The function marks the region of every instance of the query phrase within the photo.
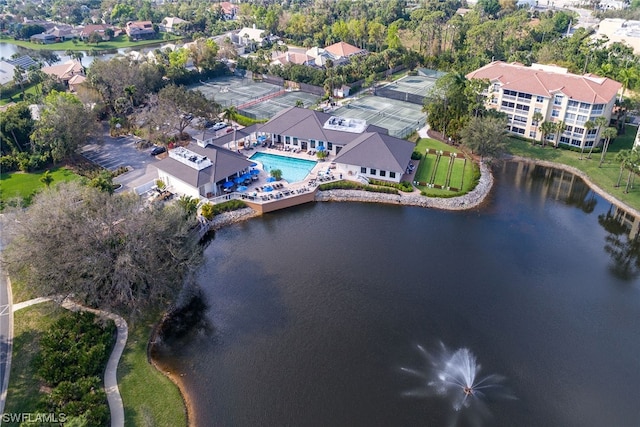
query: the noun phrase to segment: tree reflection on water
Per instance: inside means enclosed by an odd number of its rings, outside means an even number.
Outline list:
[[[640,220],[612,204],[606,214],[602,214],[598,216],[598,223],[609,233],[605,238],[605,251],[610,255],[611,261],[609,267],[611,272],[617,277],[626,281],[630,281],[640,276],[640,247],[639,224]]]

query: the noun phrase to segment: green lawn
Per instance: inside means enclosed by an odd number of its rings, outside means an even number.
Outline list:
[[[624,193],[624,184],[627,174],[623,173],[623,186],[615,187],[620,171],[619,163],[615,161],[615,156],[620,150],[632,148],[636,133],[637,127],[627,125],[625,134],[619,136],[611,142],[602,167],[598,167],[601,153],[594,153],[591,159],[586,159],[586,151],[583,160],[580,160],[580,153],[567,150],[561,148],[555,149],[549,146],[543,148],[539,145],[533,146],[527,141],[511,138],[508,147],[510,153],[515,155],[559,163],[575,167],[584,173],[599,187],[619,200],[640,211],[640,188],[636,187],[627,194]]]
[[[0,206],[4,206],[9,200],[17,197],[29,202],[33,195],[46,186],[40,180],[45,171],[34,173],[15,172],[5,173],[0,173]],[[80,176],[67,169],[62,167],[58,167],[50,170],[53,180],[52,185],[61,182],[66,182],[80,179]]]
[[[436,197],[448,197],[469,192],[475,185],[473,180],[474,170],[477,170],[477,165],[470,161],[465,162],[463,153],[454,147],[433,139],[428,138],[424,138],[417,142],[415,151],[417,151],[424,155],[427,149],[434,150],[439,150],[458,153],[458,157],[455,159],[448,186],[460,188],[460,192],[455,192],[444,189],[429,188],[428,186],[416,185],[425,195]],[[430,184],[436,162],[436,155],[432,152],[421,160],[415,175],[415,181]],[[442,156],[437,167],[434,183],[445,187],[447,173],[451,157],[447,156]]]
[[[48,302],[23,309],[16,312],[14,318],[14,336],[10,379],[5,409],[5,413],[18,413],[37,412],[37,406],[41,396],[40,391],[40,382],[36,377],[32,364],[34,357],[39,351],[39,342],[45,331],[56,321],[68,312],[64,309],[60,308],[56,303]]]
[[[20,46],[28,49],[37,50],[50,50],[61,51],[72,50],[76,51],[107,50],[115,50],[123,48],[132,48],[175,41],[181,39],[181,37],[171,35],[169,40],[159,39],[133,41],[129,41],[127,35],[121,35],[109,41],[102,42],[97,44],[91,44],[76,40],[76,42],[69,40],[64,42],[48,44],[38,44],[27,41],[17,40],[10,38],[2,38],[1,41]]]
[[[138,321],[134,325],[130,325],[128,341],[118,369],[118,381],[125,408],[125,426],[144,426],[148,425],[174,427],[187,425],[186,409],[178,387],[148,362],[147,355],[147,344],[155,322],[145,321]]]

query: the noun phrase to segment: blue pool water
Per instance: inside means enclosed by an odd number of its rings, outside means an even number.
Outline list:
[[[282,170],[282,178],[291,183],[301,181],[306,177],[317,163],[316,161],[288,157],[265,153],[255,153],[251,158],[252,161],[262,163],[264,170],[269,174],[271,170],[278,169]]]

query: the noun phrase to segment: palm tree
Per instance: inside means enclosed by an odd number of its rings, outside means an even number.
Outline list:
[[[16,86],[20,86],[22,94],[23,100],[25,95],[24,84],[24,68],[19,65],[18,65],[14,67],[14,72],[13,81]]]
[[[615,160],[620,163],[620,169],[618,178],[615,187],[619,187],[624,169],[628,167],[631,156],[631,150],[627,149],[620,150],[615,156]]]
[[[54,179],[49,170],[46,170],[44,174],[40,177],[40,182],[44,183],[47,188],[49,188],[50,184],[52,183]]]
[[[601,155],[601,158],[598,167],[602,167],[601,166],[603,162],[611,139],[616,137],[618,133],[617,134],[617,129],[614,127],[608,127],[603,131],[602,135],[604,139],[605,137],[605,141]]]
[[[554,125],[555,139],[554,147],[557,148],[559,144],[560,140],[560,137],[564,131],[566,127],[566,126],[565,122],[561,120],[562,121],[556,122]]]
[[[627,160],[627,167],[629,170],[629,172],[625,189],[624,193],[628,193],[631,181],[633,176],[634,178],[636,172],[638,163],[640,163],[640,153],[636,149],[632,149],[629,156]]]
[[[232,121],[237,114],[237,110],[235,106],[231,105],[223,110],[222,114],[222,118],[229,123]]]
[[[542,147],[546,146],[547,136],[555,132],[555,124],[551,122],[547,121],[544,121],[540,126]]]
[[[586,136],[588,136],[589,132],[596,127],[596,123],[591,120],[588,120],[584,125],[584,127],[586,131]],[[581,145],[581,149],[580,160],[582,160],[586,141],[582,141],[584,142]]]
[[[623,97],[625,90],[632,86],[639,77],[636,68],[625,68],[619,71],[618,78],[622,84],[622,88],[618,102],[622,102]]]
[[[589,159],[591,159],[591,155],[593,150],[600,135],[600,131],[604,126],[608,125],[609,121],[605,116],[598,116],[594,121],[597,127],[598,127],[598,131],[596,134],[596,139],[592,145],[590,149],[589,153],[587,157]]]
[[[133,97],[136,92],[137,88],[133,85],[129,85],[124,88],[125,95],[126,93],[128,96],[132,107],[134,107],[134,104]]]
[[[305,107],[304,106],[304,102],[301,100],[296,100],[295,106],[301,108]]]
[[[533,114],[533,116],[532,118],[534,126],[536,126],[536,132],[537,132],[540,125],[540,124],[544,118],[543,114],[541,112],[537,111]],[[535,145],[535,139],[533,139],[532,145]]]

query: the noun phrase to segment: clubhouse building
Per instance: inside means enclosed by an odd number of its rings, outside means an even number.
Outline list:
[[[553,145],[562,144],[583,148],[599,144],[602,129],[596,126],[590,129],[584,124],[589,121],[593,123],[597,117],[605,117],[609,124],[618,91],[622,88],[621,84],[611,79],[590,74],[580,75],[569,73],[567,69],[551,65],[533,64],[529,67],[516,63],[507,63],[500,61],[495,61],[468,74],[467,79],[486,79],[491,83],[485,94],[488,106],[506,114],[509,121],[508,129],[511,133],[537,140],[544,138]],[[540,124],[546,121],[557,123],[561,121],[566,125],[562,134],[553,133],[542,136]],[[542,114],[542,120],[536,121],[533,116],[537,113]]]
[[[389,136],[386,129],[367,124],[362,120],[338,117],[325,113],[297,107],[292,107],[282,111],[267,123],[234,130],[216,139],[213,131],[196,132],[192,135],[195,141],[186,147],[178,147],[169,151],[168,156],[158,163],[159,178],[180,193],[200,198],[212,198],[222,194],[230,187],[229,182],[249,173],[258,166],[247,157],[258,151],[272,152],[284,156],[313,159],[318,151],[326,151],[327,159],[319,164],[327,173],[330,166],[332,179],[349,179],[353,180],[376,179],[400,183],[407,169],[415,146],[412,142]]]

